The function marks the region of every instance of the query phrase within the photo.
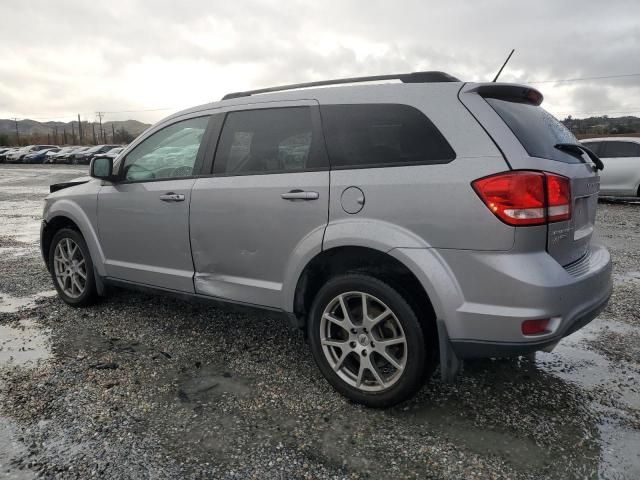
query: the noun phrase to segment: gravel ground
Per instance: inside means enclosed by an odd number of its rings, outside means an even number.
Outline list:
[[[17,479],[40,478],[349,478],[539,479],[544,478],[640,478],[640,206],[621,203],[600,204],[597,234],[610,247],[615,265],[615,291],[610,305],[595,322],[563,341],[553,353],[539,353],[535,360],[491,360],[468,363],[455,385],[444,385],[434,378],[415,399],[389,410],[372,410],[353,405],[334,392],[317,370],[301,334],[269,316],[238,314],[169,299],[116,290],[99,305],[79,311],[67,307],[51,293],[52,286],[37,249],[39,216],[46,185],[84,174],[81,168],[0,166],[0,477]]]

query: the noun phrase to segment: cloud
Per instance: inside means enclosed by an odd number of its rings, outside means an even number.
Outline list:
[[[618,1],[615,8],[604,8],[601,2],[546,0],[528,4],[506,0],[486,0],[473,2],[397,1],[256,1],[212,2],[208,0],[171,1],[113,0],[109,2],[59,1],[36,0],[27,2],[3,2],[0,6],[3,27],[0,31],[0,116],[69,119],[78,112],[92,120],[95,112],[168,108],[164,111],[108,114],[113,120],[134,117],[150,122],[181,108],[218,99],[226,92],[286,83],[345,76],[434,69],[447,71],[467,81],[491,80],[511,47],[517,51],[500,79],[507,81],[548,80],[640,72],[635,60],[640,46],[640,2]],[[556,114],[585,112],[602,113],[640,109],[640,77],[585,82],[536,84],[545,94],[545,106]]]

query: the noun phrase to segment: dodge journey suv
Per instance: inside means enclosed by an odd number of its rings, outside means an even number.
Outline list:
[[[138,288],[194,299],[264,309],[283,316],[306,333],[314,359],[326,379],[344,396],[368,406],[387,406],[412,396],[438,367],[445,381],[454,378],[462,359],[526,354],[552,349],[559,340],[592,320],[605,307],[611,292],[611,263],[608,251],[592,240],[602,162],[541,106],[542,95],[530,86],[496,83],[465,83],[439,71],[318,82],[228,94],[222,101],[189,109],[164,119],[144,133],[115,158],[95,158],[90,165],[90,176],[54,186],[46,201],[41,236],[42,253],[60,297],[71,306],[88,306],[111,285]]]

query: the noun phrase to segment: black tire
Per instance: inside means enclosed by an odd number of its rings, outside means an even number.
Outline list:
[[[92,260],[86,243],[82,235],[76,230],[68,228],[63,228],[56,232],[51,242],[48,259],[49,265],[49,269],[55,287],[60,297],[64,302],[73,307],[81,307],[88,306],[95,303],[98,297],[96,287]],[[84,290],[80,296],[76,297],[72,297],[66,294],[62,289],[56,277],[54,263],[54,257],[56,246],[67,238],[73,240],[80,249],[86,264],[86,282]]]
[[[416,313],[402,295],[389,284],[368,275],[354,273],[337,276],[329,280],[319,291],[314,300],[309,318],[308,333],[312,354],[317,365],[330,384],[340,393],[354,402],[368,406],[378,408],[391,406],[411,397],[421,388],[427,375],[433,372],[435,365],[432,360],[435,356],[426,350],[430,348],[425,339],[425,330],[421,324]],[[365,391],[350,384],[336,373],[325,356],[321,342],[322,316],[328,305],[340,294],[355,291],[371,295],[381,301],[392,310],[401,326],[406,338],[406,364],[398,379],[388,388],[374,392]]]

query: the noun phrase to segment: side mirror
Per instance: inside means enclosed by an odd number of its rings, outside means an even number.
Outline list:
[[[91,159],[89,171],[90,176],[96,178],[109,181],[113,180],[113,159],[106,157],[97,157],[92,159]]]

